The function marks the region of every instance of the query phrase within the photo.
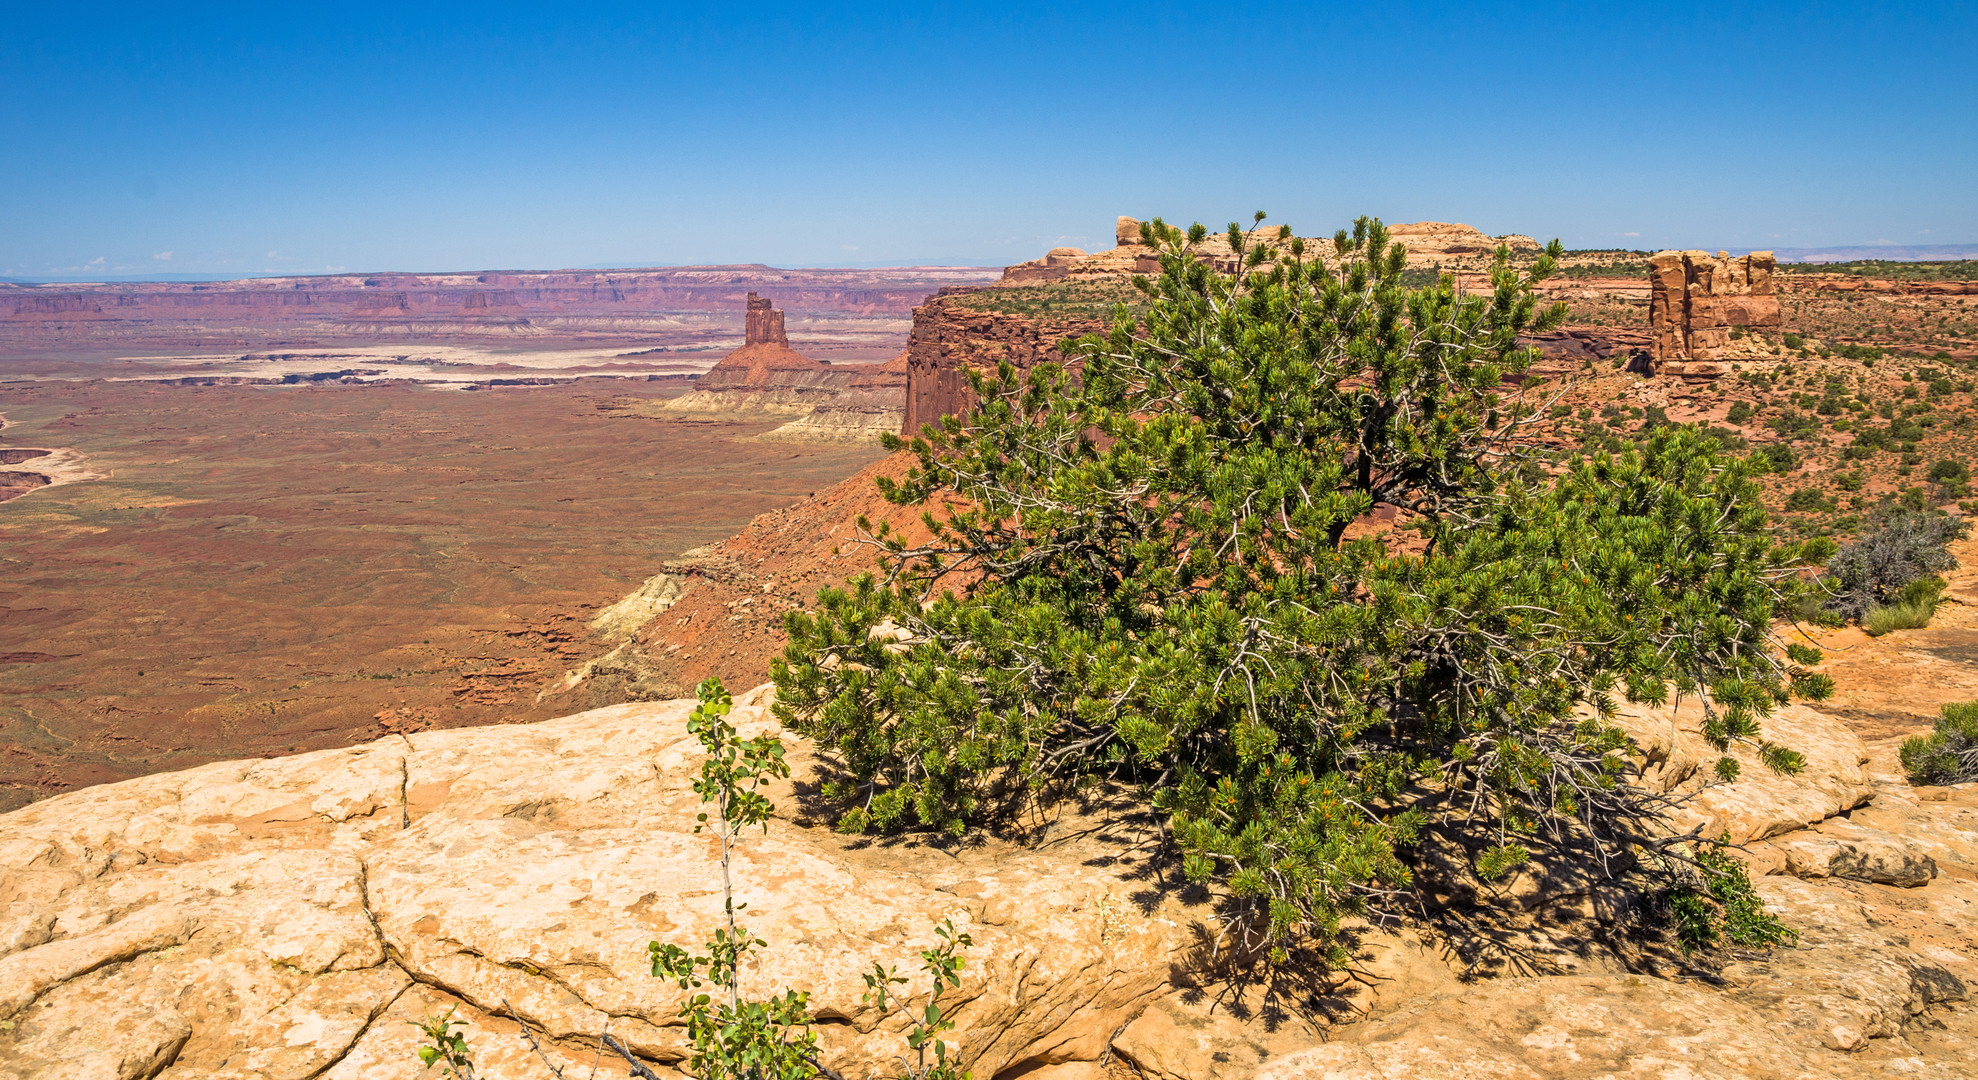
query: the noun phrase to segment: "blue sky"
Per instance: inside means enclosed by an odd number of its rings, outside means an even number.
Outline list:
[[[1116,213],[1222,223],[1260,208],[1308,233],[1326,233],[1364,212],[1392,221],[1451,220],[1589,247],[1787,247],[1978,242],[1978,4],[1587,4],[858,5],[259,5],[255,7],[5,5],[0,80],[0,275],[16,277],[516,268],[730,262],[804,266],[1020,261],[1056,244],[1107,245]]]

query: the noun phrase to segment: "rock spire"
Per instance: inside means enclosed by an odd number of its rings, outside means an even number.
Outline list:
[[[789,346],[784,324],[784,313],[774,308],[772,300],[760,297],[752,291],[747,294],[745,345],[772,344]]]

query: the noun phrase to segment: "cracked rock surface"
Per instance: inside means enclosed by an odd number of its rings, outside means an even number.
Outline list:
[[[544,723],[431,732],[280,759],[224,763],[79,791],[0,816],[0,1078],[420,1077],[413,1019],[453,1006],[466,1019],[485,1077],[547,1076],[520,1041],[509,1010],[548,1037],[550,1054],[589,1070],[604,1027],[653,1064],[685,1056],[677,987],[650,976],[647,943],[656,939],[698,948],[723,917],[717,839],[693,832],[700,749],[684,729],[691,701],[625,704]],[[1096,861],[1092,839],[1025,851],[994,843],[950,851],[862,844],[786,818],[742,841],[733,866],[746,926],[773,944],[749,975],[752,993],[807,987],[829,1058],[855,1074],[893,1065],[900,1024],[862,1005],[863,974],[876,962],[918,973],[918,953],[948,917],[975,937],[957,1002],[966,1058],[984,1078],[1018,1064],[1099,1058],[1109,1037],[1164,988],[1193,916]],[[732,714],[745,734],[775,728],[758,698]],[[798,803],[787,783],[772,795],[786,814]]]
[[[947,918],[975,937],[954,1006],[964,1062],[982,1080],[1029,1075],[1096,1080],[1132,1072],[1160,1080],[1329,1077],[1686,1078],[1969,1077],[1978,1054],[1978,785],[1913,789],[1890,772],[1891,750],[1812,710],[1794,710],[1777,728],[1810,758],[1806,775],[1781,779],[1750,763],[1738,782],[1701,788],[1704,754],[1683,716],[1641,714],[1632,722],[1666,791],[1698,790],[1695,821],[1745,840],[1758,891],[1801,935],[1796,945],[1734,959],[1718,986],[1599,967],[1479,979],[1426,927],[1360,934],[1355,971],[1287,1017],[1214,983],[1201,963],[1210,908],[1159,887],[1101,821],[1069,816],[1031,848],[987,838],[953,848],[846,838],[826,828],[788,782],[772,789],[778,820],[742,841],[733,869],[746,926],[771,944],[748,974],[752,995],[809,988],[827,1060],[850,1078],[898,1074],[901,1022],[863,1006],[861,974],[877,962],[911,971]],[[684,728],[692,701],[625,704],[542,723],[428,732],[287,758],[223,763],[72,792],[0,817],[0,1078],[399,1080],[420,1077],[415,1020],[451,1009],[466,1021],[482,1077],[533,1080],[550,1074],[519,1036],[525,1020],[567,1075],[626,1076],[622,1063],[600,1059],[597,1035],[607,1029],[663,1074],[685,1055],[676,988],[649,975],[648,941],[698,946],[722,919],[718,840],[693,831],[700,749]],[[776,730],[757,691],[731,714],[745,735]],[[814,765],[796,739],[785,739],[799,779]]]

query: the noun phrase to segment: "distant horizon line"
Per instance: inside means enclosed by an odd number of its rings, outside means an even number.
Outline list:
[[[78,275],[0,276],[0,285],[157,284],[219,283],[290,278],[357,277],[375,275],[416,275],[447,276],[489,274],[549,274],[579,272],[641,272],[699,269],[744,269],[816,271],[903,270],[1003,270],[1007,264],[969,261],[922,260],[918,261],[780,265],[760,262],[708,263],[591,264],[547,269],[494,268],[455,270],[352,270],[303,273],[273,271],[228,274],[191,272],[155,274],[82,276]],[[1811,264],[1863,261],[1915,262],[1961,261],[1978,256],[1978,243],[1913,245],[1878,244],[1813,246],[1769,249],[1754,246],[1750,251],[1773,250],[1781,262]],[[1626,248],[1585,248],[1572,251],[1649,250]],[[1663,248],[1654,250],[1710,250],[1706,248]]]
[[[450,276],[502,274],[549,274],[591,272],[644,272],[686,270],[841,271],[900,270],[962,270],[1003,271],[1006,263],[922,262],[786,265],[755,262],[740,263],[598,264],[543,269],[491,268],[444,270],[344,270],[307,273],[272,271],[227,274],[194,272],[133,275],[60,275],[22,276],[0,275],[0,284],[31,285],[56,284],[164,284],[215,283],[285,279],[337,278],[393,275]]]

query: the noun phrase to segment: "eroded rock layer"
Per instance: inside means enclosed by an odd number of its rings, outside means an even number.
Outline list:
[[[1710,378],[1729,370],[1721,363],[1731,352],[1733,328],[1775,331],[1783,324],[1782,308],[1772,279],[1776,261],[1772,252],[1760,251],[1736,258],[1721,250],[1714,257],[1703,251],[1663,251],[1650,258],[1650,297],[1649,316],[1653,369],[1660,374]]]
[[[744,346],[727,354],[695,382],[691,392],[658,406],[631,411],[631,415],[732,420],[789,417],[791,422],[762,436],[769,439],[803,441],[875,440],[879,434],[899,428],[907,372],[903,356],[884,364],[830,364],[804,355],[790,348],[784,326],[784,312],[774,308],[772,301],[750,292],[746,302]]]

